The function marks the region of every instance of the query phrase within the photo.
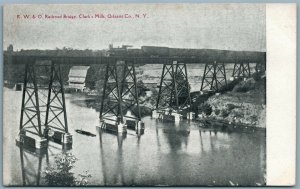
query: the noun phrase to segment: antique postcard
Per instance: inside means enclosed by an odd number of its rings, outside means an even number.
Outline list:
[[[8,4],[3,7],[3,134],[3,185],[8,186],[288,186],[295,185],[296,117],[296,4],[206,4],[189,4]]]

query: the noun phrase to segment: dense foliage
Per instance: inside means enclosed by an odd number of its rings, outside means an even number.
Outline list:
[[[83,174],[79,174],[77,179],[73,174],[72,169],[77,159],[75,156],[70,153],[61,153],[63,154],[58,154],[55,156],[55,160],[54,165],[48,165],[48,166],[44,172],[44,178],[47,186],[84,186],[88,184],[88,179],[92,176],[86,172]]]

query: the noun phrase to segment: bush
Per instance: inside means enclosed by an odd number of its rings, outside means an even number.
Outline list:
[[[218,115],[219,115],[220,111],[219,109],[215,109],[215,114]]]
[[[244,112],[241,111],[243,110],[238,110],[233,112],[234,117],[240,118],[244,118]]]
[[[256,115],[252,115],[251,117],[250,115],[250,119],[253,123],[254,122],[258,121],[258,116]]]
[[[75,156],[70,153],[63,153],[55,156],[55,162],[54,166],[49,165],[46,169],[44,173],[45,173],[44,177],[45,179],[46,185],[51,186],[83,186],[87,185],[88,181],[87,179],[91,177],[91,175],[87,173],[87,171],[83,174],[79,174],[79,179],[76,179],[74,175],[75,174],[71,172],[71,170],[74,166],[74,165],[77,160]]]
[[[198,107],[199,111],[199,112],[203,112],[207,115],[211,115],[212,112],[212,108],[209,104],[205,102],[206,103],[201,104],[199,108]]]
[[[256,72],[252,74],[253,79],[256,81],[260,81],[261,79],[262,74],[263,76],[263,72]]]
[[[239,92],[243,93],[247,92],[251,90],[254,90],[255,88],[256,83],[254,79],[250,78],[252,79],[249,79],[245,81],[243,81],[234,87],[232,91],[235,92]]]
[[[229,117],[227,116],[231,113],[227,110],[222,110],[221,114],[223,118]]]
[[[233,104],[227,104],[227,109],[228,111],[232,111],[233,109],[237,107],[238,106],[236,106]]]

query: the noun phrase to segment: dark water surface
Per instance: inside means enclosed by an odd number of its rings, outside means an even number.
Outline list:
[[[78,158],[73,171],[76,175],[88,171],[92,176],[89,180],[89,185],[229,185],[233,184],[246,185],[256,185],[256,183],[264,183],[266,147],[265,142],[265,134],[260,132],[250,133],[231,133],[206,130],[198,127],[198,123],[185,121],[179,124],[169,123],[164,123],[149,117],[142,118],[145,123],[145,133],[139,137],[133,130],[129,130],[126,136],[97,131],[96,127],[99,123],[99,113],[92,109],[84,106],[84,97],[68,94],[66,98],[69,126],[69,130],[73,136],[73,147],[69,151]],[[6,141],[4,163],[4,168],[7,172],[7,182],[11,185],[43,185],[43,172],[48,163],[53,163],[55,154],[63,152],[61,145],[50,142],[49,147],[46,154],[41,155],[30,153],[26,150],[22,150],[15,144],[14,139],[18,133],[19,119],[21,104],[21,92],[5,89],[4,94],[6,101],[10,102],[10,106],[5,108],[5,112],[15,112],[6,114],[4,118],[7,123],[4,128]],[[94,133],[97,137],[91,137],[76,133],[74,129],[82,129]]]

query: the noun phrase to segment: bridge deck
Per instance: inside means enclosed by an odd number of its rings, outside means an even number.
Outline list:
[[[140,57],[118,56],[114,56],[110,57],[106,56],[82,56],[78,57],[70,56],[47,56],[25,55],[11,55],[12,57],[11,63],[16,64],[20,64],[33,63],[37,61],[50,60],[58,64],[73,64],[82,65],[101,64],[114,63],[118,61],[125,61],[136,64],[162,64],[169,63],[173,61],[177,61],[181,63],[194,64],[203,64],[216,61],[223,63],[265,63],[265,58],[266,52],[255,52],[254,54],[247,56],[243,56],[240,53],[235,56],[229,55],[224,54],[223,56],[219,55],[213,56],[195,56],[185,57],[181,56],[175,57],[177,56],[169,57]],[[5,56],[9,56],[7,53]]]

